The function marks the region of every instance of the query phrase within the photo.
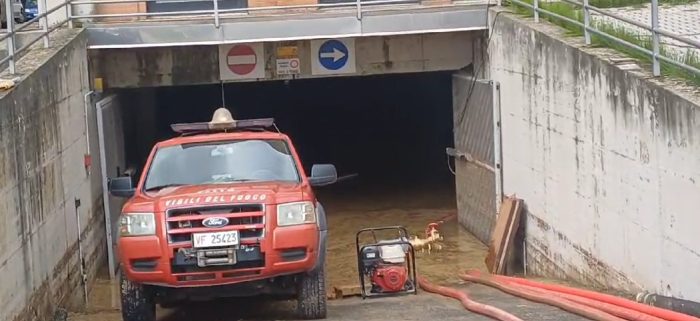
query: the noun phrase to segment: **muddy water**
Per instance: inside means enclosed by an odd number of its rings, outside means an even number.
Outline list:
[[[332,195],[321,199],[326,204],[329,226],[328,269],[328,279],[329,287],[353,286],[359,284],[355,240],[356,232],[362,228],[399,225],[405,227],[411,235],[424,237],[427,224],[457,213],[452,192],[448,189],[429,189],[431,190],[395,191],[391,193],[353,193],[344,197]],[[439,226],[439,230],[444,239],[440,243],[442,250],[427,252],[416,251],[416,264],[418,273],[434,282],[443,283],[459,282],[456,273],[470,269],[478,269],[485,271],[484,259],[486,254],[486,247],[457,224],[456,216],[452,218]],[[398,235],[388,235],[384,234],[388,240]],[[360,242],[373,242],[368,237]]]
[[[324,204],[328,217],[329,226],[328,263],[328,288],[359,285],[355,244],[355,233],[362,228],[393,225],[400,225],[406,227],[410,234],[423,236],[426,225],[456,212],[454,192],[448,188],[436,187],[418,189],[403,187],[369,189],[365,187],[346,186],[339,189],[321,191],[319,197]],[[487,248],[463,229],[459,227],[455,218],[446,222],[439,227],[444,239],[441,243],[443,250],[422,253],[418,251],[415,256],[418,273],[434,282],[443,284],[459,282],[455,274],[468,269],[485,270],[484,260]],[[120,311],[116,308],[118,300],[118,288],[105,281],[97,281],[93,286],[90,295],[91,304],[87,312],[70,314],[69,321],[122,321]],[[164,321],[195,320],[199,321],[214,320],[231,320],[231,311],[216,311],[221,305],[201,307],[193,306],[185,309],[158,309],[159,320]],[[281,303],[272,305],[279,308],[281,312],[271,312],[276,318],[291,310],[291,306],[285,309]],[[201,309],[214,312],[202,312]],[[243,305],[257,304],[254,302]],[[239,311],[240,306],[234,310]]]

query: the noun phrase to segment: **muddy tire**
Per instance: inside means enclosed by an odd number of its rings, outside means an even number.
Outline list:
[[[325,319],[327,314],[327,304],[326,287],[325,272],[326,268],[325,263],[318,270],[310,273],[302,274],[298,286],[297,309],[297,314],[299,318],[307,320]]]
[[[124,321],[156,321],[155,304],[149,290],[142,285],[137,283],[132,282],[126,278],[123,269],[120,273],[120,285],[121,303],[122,317]]]

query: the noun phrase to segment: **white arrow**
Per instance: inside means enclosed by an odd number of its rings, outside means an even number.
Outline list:
[[[339,50],[335,48],[333,48],[333,52],[329,53],[330,52],[323,52],[320,54],[321,58],[333,58],[333,62],[336,62],[346,56],[346,54]]]

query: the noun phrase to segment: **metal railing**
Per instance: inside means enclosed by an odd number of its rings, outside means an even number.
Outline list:
[[[665,62],[700,76],[700,69],[667,56],[661,55],[660,38],[662,36],[668,37],[696,49],[700,49],[700,42],[693,40],[681,35],[661,29],[659,25],[659,0],[651,0],[651,14],[650,25],[636,21],[602,9],[590,5],[588,0],[584,0],[580,2],[573,0],[560,0],[563,2],[577,6],[581,8],[583,12],[583,22],[541,8],[538,0],[533,0],[532,4],[518,0],[508,0],[513,3],[520,6],[532,9],[533,15],[535,22],[539,22],[541,13],[578,26],[582,28],[586,44],[590,45],[592,41],[591,34],[597,35],[613,42],[633,49],[649,56],[652,62],[652,71],[654,76],[661,76],[661,61]],[[599,14],[640,28],[650,32],[652,36],[651,46],[651,50],[617,37],[613,35],[597,29],[592,26],[591,17],[591,11]]]
[[[298,5],[275,6],[259,7],[251,7],[224,9],[219,8],[219,1],[213,0],[213,9],[180,11],[154,12],[117,13],[103,14],[75,15],[74,19],[99,18],[114,18],[147,17],[191,16],[210,17],[218,28],[220,24],[221,15],[230,14],[266,11],[312,9],[354,7],[358,19],[362,19],[362,15],[364,7],[378,5],[401,4],[415,4],[420,3],[420,0],[384,0],[362,1],[358,0],[349,2],[333,3],[321,3]],[[157,0],[84,0],[80,1],[72,1],[71,5],[88,5],[111,4],[142,3],[157,2]]]
[[[64,25],[68,24],[69,28],[72,28],[71,7],[70,0],[66,0],[53,8],[48,10],[46,8],[46,0],[38,0],[38,8],[39,14],[35,17],[27,21],[18,27],[15,27],[13,1],[5,0],[5,8],[7,23],[7,33],[0,37],[0,41],[6,41],[7,45],[7,56],[0,60],[0,65],[8,64],[9,74],[16,74],[16,67],[15,65],[17,56],[42,38],[44,48],[48,48],[50,44],[49,41],[49,34]],[[25,30],[35,22],[39,22],[41,32],[39,36],[20,47],[16,49],[17,41],[17,35],[22,33],[33,32]],[[50,27],[48,21],[49,15],[61,9],[66,10],[66,19],[62,20]]]
[[[359,0],[336,3],[321,3],[301,5],[297,5],[219,9],[219,0],[213,0],[213,10],[198,10],[155,12],[112,13],[106,14],[72,14],[72,6],[83,5],[101,5],[157,2],[154,0],[65,0],[53,8],[47,10],[46,0],[38,0],[38,15],[16,28],[13,14],[12,1],[5,1],[7,20],[7,33],[0,36],[0,41],[6,40],[7,44],[7,55],[0,60],[0,67],[7,63],[10,75],[16,73],[16,61],[20,54],[36,43],[39,39],[43,39],[43,47],[47,49],[50,45],[49,34],[67,24],[70,29],[72,27],[74,20],[84,19],[105,18],[162,17],[183,17],[192,18],[196,17],[212,19],[215,26],[219,28],[221,24],[221,19],[227,15],[254,12],[288,10],[335,8],[353,8],[356,13],[357,19],[361,19],[366,7],[380,5],[405,4],[417,4],[422,0],[379,0],[363,1]],[[37,37],[17,49],[17,35],[26,33],[38,33]],[[49,27],[49,15],[63,9],[66,13],[66,18]],[[40,31],[26,29],[38,21]]]
[[[185,17],[189,18],[198,17],[212,20],[217,29],[221,24],[222,15],[268,11],[334,8],[353,8],[358,19],[362,19],[366,7],[378,5],[413,4],[420,3],[420,0],[385,0],[363,1],[359,0],[336,3],[321,3],[297,5],[220,9],[218,0],[212,0],[214,9],[206,10],[197,10],[158,12],[143,12],[96,14],[72,15],[72,7],[78,5],[101,5],[155,2],[157,0],[66,0],[47,10],[46,0],[38,0],[39,14],[19,27],[15,27],[12,9],[12,1],[5,1],[7,20],[7,34],[0,36],[0,40],[7,40],[7,56],[0,60],[0,65],[8,64],[10,74],[16,74],[15,63],[18,56],[42,38],[44,49],[49,47],[49,34],[55,30],[67,24],[70,29],[75,19],[112,18],[155,17]],[[591,33],[638,51],[651,57],[653,74],[660,77],[662,61],[694,73],[700,76],[700,69],[669,57],[661,54],[660,37],[665,36],[700,50],[700,42],[688,38],[659,28],[659,9],[658,0],[651,0],[651,26],[590,5],[588,0],[581,2],[574,0],[562,0],[562,1],[582,8],[583,14],[583,22],[547,10],[540,7],[540,0],[532,0],[532,4],[519,0],[508,0],[517,5],[532,9],[535,22],[539,22],[540,14],[548,15],[555,18],[578,26],[582,28],[586,44],[592,44]],[[592,12],[627,23],[648,31],[652,33],[652,41],[651,50],[617,37],[613,35],[594,28],[591,19]],[[38,22],[41,31],[39,35],[22,46],[17,48],[16,36],[22,33],[38,31],[27,31],[28,26]],[[66,18],[50,26],[48,20],[49,15],[62,9],[65,10]]]

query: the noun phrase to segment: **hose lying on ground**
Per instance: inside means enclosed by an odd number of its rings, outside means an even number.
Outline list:
[[[565,293],[556,292],[520,284],[508,282],[503,282],[515,287],[545,295],[556,296],[570,301],[588,306],[611,314],[627,320],[640,321],[666,321],[666,320],[653,316],[631,309],[622,307],[608,303],[595,300],[574,295]]]
[[[515,316],[495,307],[473,301],[469,298],[467,294],[456,289],[432,284],[421,276],[417,276],[417,280],[421,289],[433,293],[453,298],[459,300],[465,308],[473,312],[488,316],[495,319],[503,321],[523,321],[523,320]]]
[[[538,288],[556,292],[569,294],[611,304],[633,310],[670,321],[700,321],[700,318],[695,317],[672,311],[642,304],[633,301],[618,297],[597,292],[580,289],[552,284],[546,284],[520,278],[496,275],[493,277],[498,280],[511,281],[518,284],[527,285]]]
[[[624,321],[626,320],[600,310],[576,303],[557,297],[546,295],[525,290],[508,285],[489,279],[483,277],[479,277],[467,274],[463,274],[459,277],[467,281],[479,283],[493,287],[510,294],[524,298],[528,300],[543,303],[557,307],[569,312],[577,314],[592,320],[603,321]]]
[[[494,275],[494,279],[488,280],[479,277],[480,273],[476,271],[462,277],[467,280],[493,286],[511,294],[535,301],[549,304],[594,320],[672,321],[700,321],[700,319],[672,311],[656,308],[620,298],[595,292],[538,283],[524,279]],[[466,294],[454,289],[432,285],[423,278],[419,277],[419,285],[427,291],[451,297],[460,300],[466,308],[477,313],[468,306],[480,306],[491,307],[470,300]],[[441,224],[458,216],[454,213],[445,216],[433,224]],[[496,310],[508,315],[505,311]],[[497,318],[499,317],[487,314],[486,315]]]

